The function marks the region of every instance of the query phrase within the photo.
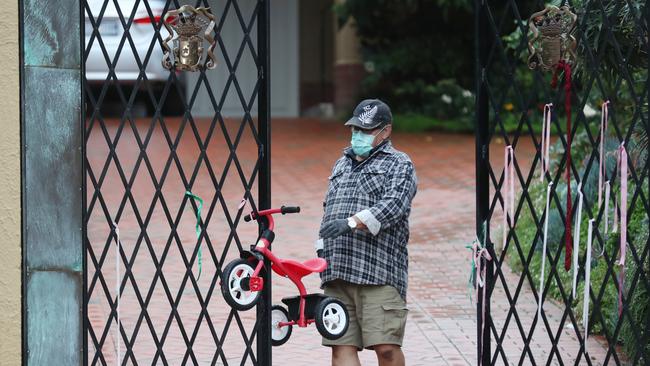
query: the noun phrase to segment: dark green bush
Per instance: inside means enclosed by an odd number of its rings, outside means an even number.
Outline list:
[[[419,114],[442,120],[458,120],[452,116],[444,116],[439,113],[441,107],[448,113],[455,113],[448,104],[440,102],[438,91],[448,88],[448,93],[471,89],[474,85],[473,36],[472,0],[348,0],[334,8],[342,25],[352,17],[355,21],[362,48],[362,55],[369,71],[362,85],[362,97],[376,97],[385,100],[394,110],[404,114]],[[472,108],[463,111],[463,118],[470,119]]]
[[[473,123],[471,117],[471,111],[474,105],[474,98],[471,92],[465,90],[449,79],[444,79],[433,85],[429,85],[421,81],[406,82],[394,91],[398,97],[418,94],[428,101],[422,104],[418,113],[408,111],[414,110],[407,108],[405,113],[402,109],[393,109],[396,114],[394,118],[394,125],[397,130],[412,132],[417,132],[429,130],[438,130],[454,132],[473,132]]]

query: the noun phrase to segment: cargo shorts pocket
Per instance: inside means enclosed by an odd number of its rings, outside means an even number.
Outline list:
[[[408,310],[407,305],[397,304],[383,304],[382,307],[384,311],[384,330],[385,334],[400,338],[404,337],[404,332],[405,328]]]

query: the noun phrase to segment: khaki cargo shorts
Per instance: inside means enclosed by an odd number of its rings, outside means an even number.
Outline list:
[[[335,297],[342,301],[346,305],[349,315],[349,327],[347,331],[341,338],[334,340],[323,339],[322,343],[324,346],[343,345],[357,346],[358,350],[373,349],[373,345],[386,344],[393,344],[401,346],[403,340],[408,311],[406,304],[395,287],[388,285],[359,285],[340,280],[325,283],[324,290],[325,295]]]

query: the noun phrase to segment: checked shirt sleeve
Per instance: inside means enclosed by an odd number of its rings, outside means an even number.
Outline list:
[[[356,215],[368,228],[373,235],[377,235],[382,228],[388,228],[404,216],[409,210],[417,189],[417,179],[412,162],[407,161],[397,163],[397,167],[390,172],[386,184],[386,189],[384,194],[380,201],[368,209],[363,210]]]

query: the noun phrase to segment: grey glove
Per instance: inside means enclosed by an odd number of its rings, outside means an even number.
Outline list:
[[[336,219],[338,220],[333,220],[323,225],[322,229],[320,231],[320,236],[325,239],[335,238],[339,236],[352,231],[351,227],[348,224],[348,219]]]

